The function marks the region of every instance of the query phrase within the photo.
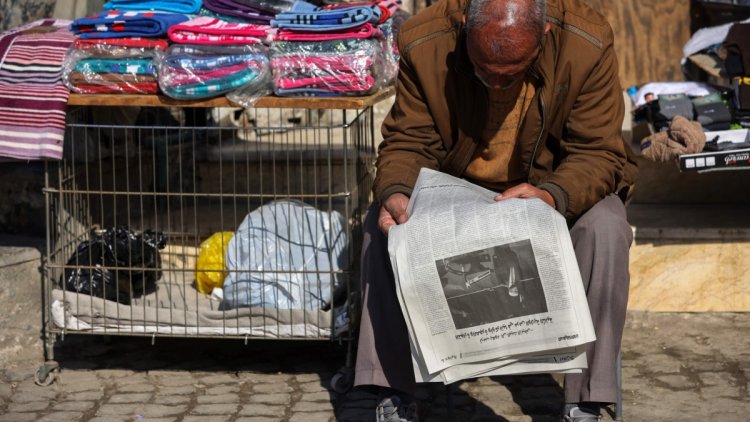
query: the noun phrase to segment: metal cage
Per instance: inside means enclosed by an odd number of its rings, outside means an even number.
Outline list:
[[[300,99],[301,107],[237,109],[220,107],[82,106],[69,108],[63,161],[47,163],[45,179],[47,243],[43,269],[43,332],[46,364],[36,373],[39,384],[53,381],[53,342],[67,333],[140,336],[211,337],[250,339],[342,340],[348,342],[346,367],[351,368],[359,310],[358,264],[362,221],[370,200],[375,152],[373,101],[355,109],[314,108],[316,102]],[[317,254],[312,265],[271,267],[287,258],[260,263],[246,258],[231,268],[197,267],[202,242],[216,232],[236,232],[245,218],[263,206],[287,199],[316,212],[324,230],[332,231],[334,217],[342,222],[335,236],[345,236],[344,249]],[[304,280],[301,290],[305,295],[311,288],[329,300],[310,305],[292,300],[282,306],[264,298],[260,307],[255,303],[228,309],[223,301],[197,291],[196,278],[200,271],[222,279],[234,272],[248,274],[264,289],[278,279],[279,291],[286,291],[283,281]],[[351,370],[334,380],[334,389],[345,390],[351,385]],[[294,241],[290,232],[262,238],[264,242]],[[156,233],[164,244],[155,247],[156,240],[146,238]],[[257,228],[265,236],[273,226]],[[229,259],[228,248],[219,255]],[[339,265],[323,262],[327,257]]]

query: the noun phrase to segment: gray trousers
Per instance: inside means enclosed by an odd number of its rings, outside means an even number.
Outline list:
[[[565,399],[568,403],[584,401],[611,403],[616,401],[615,363],[625,322],[629,283],[629,249],[632,242],[632,230],[626,219],[625,208],[618,196],[610,195],[599,202],[576,221],[570,232],[586,293],[597,339],[586,348],[588,369],[579,374],[565,375]],[[416,387],[413,374],[407,330],[396,294],[393,275],[387,251],[387,238],[377,228],[378,208],[374,203],[370,208],[365,223],[361,265],[363,300],[355,374],[355,385],[371,385],[389,387],[413,394]]]

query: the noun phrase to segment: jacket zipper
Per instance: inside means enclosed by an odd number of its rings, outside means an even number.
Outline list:
[[[540,141],[545,130],[546,122],[545,107],[542,95],[540,92],[539,97],[539,104],[542,122],[540,131],[536,141],[534,147],[529,165],[527,176],[527,182],[530,183],[531,177],[531,173],[537,154]]]

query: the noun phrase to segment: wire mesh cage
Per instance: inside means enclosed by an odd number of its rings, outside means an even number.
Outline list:
[[[45,189],[47,208],[47,250],[43,269],[45,357],[50,359],[55,338],[68,332],[113,335],[298,339],[352,339],[358,323],[358,261],[362,219],[370,199],[374,153],[374,127],[372,106],[355,109],[275,108],[238,109],[222,108],[80,107],[69,110],[63,161],[47,163]]]

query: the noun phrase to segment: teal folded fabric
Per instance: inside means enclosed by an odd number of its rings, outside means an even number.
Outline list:
[[[210,97],[226,93],[251,82],[256,78],[257,73],[251,69],[246,69],[221,78],[212,79],[207,81],[196,83],[181,85],[166,86],[162,84],[162,89],[167,96],[177,99],[192,99]]]
[[[88,72],[99,73],[134,74],[137,75],[155,75],[155,67],[151,58],[143,59],[109,59],[90,58],[79,60],[74,67],[76,71],[84,73]]]

